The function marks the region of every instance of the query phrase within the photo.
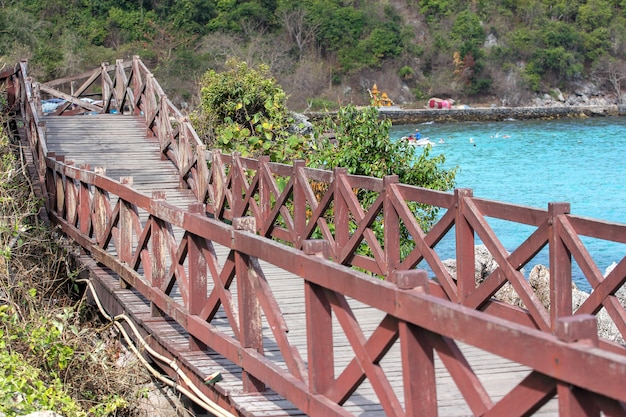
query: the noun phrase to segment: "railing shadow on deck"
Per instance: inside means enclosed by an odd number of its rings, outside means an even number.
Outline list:
[[[145,65],[137,57],[130,63],[118,62],[92,73],[72,97],[52,88],[58,84],[38,85],[28,78],[24,61],[9,75],[11,102],[19,106],[41,183],[45,185],[47,210],[52,220],[73,240],[145,296],[156,309],[184,326],[193,342],[202,343],[244,368],[244,389],[254,391],[269,386],[309,415],[347,415],[341,406],[365,378],[372,384],[386,415],[437,415],[433,353],[438,353],[474,415],[525,415],[558,394],[560,415],[625,415],[626,352],[622,346],[598,337],[595,315],[604,307],[622,335],[626,337],[626,311],[615,295],[626,279],[626,257],[604,278],[582,241],[584,236],[626,244],[626,225],[573,216],[567,203],[551,203],[545,210],[480,199],[464,188],[447,194],[399,183],[395,175],[380,179],[350,175],[342,168],[326,171],[307,168],[301,160],[288,165],[207,151],[186,119],[169,100]],[[48,154],[38,105],[40,92],[55,95],[89,111],[107,112],[111,107],[145,117],[148,134],[158,140],[162,154],[178,167],[181,184],[193,190],[199,202],[183,212],[158,196],[146,196],[121,183]],[[291,342],[283,316],[258,260],[277,266],[303,279],[307,347],[305,356]],[[460,351],[460,341],[530,367],[530,374],[497,403],[490,397]],[[543,306],[521,271],[545,246],[549,249],[550,308]],[[490,225],[490,218],[528,225],[535,231],[509,254]],[[334,371],[332,321],[337,320],[356,355],[337,378]],[[400,344],[404,392],[396,394],[379,363],[395,343]],[[347,300],[356,300],[382,312],[384,317],[372,334],[364,335]],[[499,266],[481,284],[476,284],[474,246],[478,236]],[[579,266],[594,292],[575,312],[572,307],[572,259]],[[457,274],[453,278],[438,255],[437,245],[449,232],[455,234]],[[423,230],[413,211],[415,203],[439,207],[443,215],[429,231]],[[518,308],[492,299],[493,295],[508,282],[527,308]],[[96,80],[102,81],[102,106],[84,106],[79,98]],[[264,354],[263,337],[273,338],[285,361],[277,365]],[[230,334],[221,332],[211,323],[220,307],[228,319]],[[400,249],[400,231],[407,232],[414,245],[407,254]],[[370,207],[363,207],[357,195],[360,190],[377,195]],[[213,244],[231,248],[227,259],[219,263]],[[423,260],[436,278],[414,268]],[[184,237],[177,242],[172,228],[184,229]],[[262,334],[262,319],[269,323],[271,334]],[[170,292],[177,285],[183,299],[175,299]],[[237,293],[229,291],[236,280]]]

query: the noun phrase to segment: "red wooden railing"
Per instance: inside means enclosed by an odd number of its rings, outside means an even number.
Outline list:
[[[156,309],[182,324],[190,335],[190,343],[202,342],[244,369],[244,389],[255,391],[266,384],[309,415],[348,415],[341,405],[366,377],[376,392],[386,415],[437,415],[433,353],[437,352],[475,415],[524,415],[532,412],[558,393],[560,415],[625,415],[626,356],[623,346],[598,338],[595,314],[604,307],[622,334],[626,336],[626,312],[615,295],[626,279],[626,262],[623,258],[609,275],[604,278],[581,240],[583,236],[626,244],[626,225],[569,215],[569,204],[553,203],[543,210],[476,198],[466,189],[445,193],[399,183],[395,176],[378,179],[350,175],[341,167],[332,171],[310,169],[298,160],[292,166],[206,151],[188,122],[169,101],[143,64],[136,57],[131,65],[120,62],[114,67],[103,66],[99,76],[110,88],[104,90],[103,103],[119,103],[119,111],[145,115],[149,134],[158,137],[162,153],[178,167],[182,185],[193,189],[199,202],[183,212],[156,196],[146,196],[117,181],[47,155],[35,94],[22,62],[10,76],[12,95],[19,105],[41,180],[46,186],[48,215],[78,244],[148,298]],[[289,339],[280,308],[257,260],[265,261],[301,277],[305,286],[307,361]],[[530,367],[533,371],[505,397],[495,404],[463,356],[457,342],[463,342]],[[543,306],[520,270],[544,247],[549,247],[550,308]],[[535,231],[511,253],[505,250],[488,220],[501,219],[531,226]],[[401,402],[379,363],[395,342],[400,343],[405,402]],[[356,356],[338,377],[334,375],[332,316],[338,320]],[[346,299],[355,299],[384,313],[385,317],[368,339],[361,330]],[[477,235],[499,265],[480,285],[474,281],[474,247]],[[594,292],[576,311],[572,311],[572,258],[577,262]],[[453,279],[437,253],[437,243],[452,232],[456,242],[457,277]],[[411,208],[412,202],[440,207],[443,215],[429,231],[422,229]],[[506,283],[510,283],[523,301],[525,309],[496,301],[491,297]],[[273,337],[285,360],[283,368],[264,355],[261,337]],[[220,331],[211,323],[220,305],[227,316],[232,335]],[[415,245],[409,254],[401,255],[399,233],[405,227]],[[227,246],[232,252],[223,266],[217,263],[213,244]],[[356,191],[366,190],[377,195],[373,204],[363,208]],[[425,259],[436,279],[414,268]],[[264,315],[273,334],[261,334],[260,315]],[[175,283],[181,289],[182,299],[176,299],[170,294]],[[184,237],[177,242],[172,228],[184,229]],[[236,280],[238,294],[229,290]],[[207,279],[214,284],[207,295]],[[373,230],[385,230],[381,237]]]

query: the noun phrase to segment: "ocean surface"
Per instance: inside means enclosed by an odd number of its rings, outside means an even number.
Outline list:
[[[445,168],[458,167],[456,188],[471,188],[476,197],[547,209],[549,202],[570,202],[572,214],[626,224],[626,117],[607,117],[577,120],[480,122],[434,123],[394,126],[390,131],[392,139],[398,139],[419,129],[423,137],[427,137],[434,143],[431,154],[445,154]],[[602,272],[614,262],[619,262],[626,254],[626,245],[611,243],[585,238],[583,241]],[[514,249],[533,232],[534,228],[491,219],[490,224],[507,249]],[[454,242],[446,239],[436,247],[445,260],[447,252],[454,257]],[[573,273],[575,283],[582,289],[589,291],[590,287],[575,263]],[[525,269],[526,276],[533,265],[539,263],[548,265],[546,248]],[[422,152],[422,148],[416,147],[416,152]]]

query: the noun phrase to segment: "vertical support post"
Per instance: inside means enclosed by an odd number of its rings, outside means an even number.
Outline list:
[[[195,183],[196,185],[196,198],[199,203],[204,203],[206,198],[207,190],[207,186],[209,175],[207,163],[206,158],[206,145],[202,144],[196,145],[196,160],[197,162]]]
[[[427,330],[401,320],[398,324],[403,372],[403,381],[406,413],[406,417],[438,416],[435,367],[434,362],[434,350],[430,339],[433,335]],[[424,270],[409,270],[394,273],[390,280],[401,290],[417,290],[429,294],[429,282],[428,273]]]
[[[102,84],[102,95],[103,105],[105,106],[105,110],[110,107],[111,94],[110,87],[107,81],[107,77],[105,76],[107,73],[106,67],[107,63],[102,63],[100,71],[101,71],[101,76],[100,76]]]
[[[254,287],[250,278],[250,274],[249,257],[245,254],[235,250],[235,265],[237,281],[240,326],[241,332],[241,344],[244,349],[252,349],[263,354],[262,320],[260,303],[256,295]],[[249,373],[244,370],[242,376],[243,390],[248,393],[255,392],[263,392],[265,389],[265,384]],[[252,217],[239,217],[233,219],[233,226],[235,230],[255,233],[256,229],[255,219]]]
[[[465,304],[465,298],[476,288],[475,277],[475,246],[474,231],[465,218],[464,214],[465,208],[465,198],[470,198],[474,195],[471,189],[455,189],[456,210],[455,221],[456,238],[457,284],[457,295],[459,304]]]
[[[576,343],[581,344],[590,348],[597,348],[599,343],[597,324],[597,317],[587,314],[574,315],[576,316],[558,317],[556,320],[554,330],[555,335],[561,340],[568,343]],[[561,382],[557,384],[557,394],[558,398],[560,415],[571,417],[600,417],[601,413],[590,394],[585,391],[566,383]]]
[[[92,221],[96,241],[100,246],[103,242],[107,219],[106,202],[106,198],[101,189],[96,187],[94,190],[94,213]],[[103,167],[95,167],[94,171],[97,175],[106,176],[106,169]]]
[[[64,180],[63,176],[59,172],[55,172],[55,185],[56,207],[57,215],[63,219],[65,215],[65,199]],[[56,155],[55,158],[57,162],[65,163],[65,156],[61,155]]]
[[[210,186],[213,192],[209,194],[212,199],[210,202],[213,206],[210,211],[213,214],[214,218],[221,219],[224,209],[221,203],[225,193],[226,188],[226,180],[223,167],[221,150],[217,149],[211,152],[211,156],[212,160],[211,167],[212,174],[210,176],[213,180],[213,184]]]
[[[341,182],[341,177],[347,175],[347,169],[343,168],[335,168],[333,173],[334,181],[334,188],[335,232],[335,248],[332,249],[334,254],[333,258],[339,262],[343,262],[343,259],[339,259],[339,256],[343,247],[345,247],[349,240],[349,210],[345,199],[343,198],[340,184]]]
[[[244,206],[243,202],[244,188],[244,178],[242,178],[242,170],[240,158],[241,157],[239,153],[233,153],[232,158],[232,163],[231,168],[233,177],[232,178],[232,205],[231,209],[233,218],[244,216]]]
[[[48,169],[45,158],[47,151],[44,152],[44,149],[41,142],[45,142],[45,137],[41,137],[40,132],[46,132],[46,123],[40,120],[39,126],[35,126],[34,123],[29,124],[30,129],[29,130],[30,135],[29,140],[31,147],[34,151],[36,160],[35,163],[37,166],[37,171],[40,179],[44,178],[46,170]],[[53,155],[55,153],[48,153]]]
[[[202,249],[205,245],[203,238],[193,235],[189,237],[188,248],[189,279],[188,288],[189,292],[188,297],[188,304],[187,308],[190,315],[198,315],[202,310],[207,299],[207,286],[208,270],[207,263],[202,254]],[[203,350],[206,346],[196,338],[190,335],[189,345],[191,351]],[[190,204],[188,211],[193,214],[199,214],[204,215],[205,211],[204,205],[200,203]]]
[[[548,234],[549,232],[549,257],[550,279],[550,317],[552,330],[554,330],[559,318],[570,316],[572,312],[572,266],[571,255],[560,236],[563,231],[559,218],[559,216],[570,213],[570,207],[569,203],[549,203],[548,207],[549,223]]]
[[[154,89],[154,76],[151,72],[146,75],[146,86],[143,94],[144,100],[144,113],[146,120],[146,126],[147,130],[146,133],[147,137],[154,137],[153,126],[156,109],[156,101]]]
[[[332,385],[334,378],[334,358],[332,324],[332,310],[323,288],[309,281],[305,281],[305,306],[306,318],[309,384],[311,391],[315,394],[325,393]],[[305,254],[329,259],[330,254],[330,245],[328,241],[322,240],[304,240],[303,245],[303,250]]]
[[[47,167],[45,164],[44,156],[40,155],[39,161],[43,161],[44,167],[43,173],[40,169],[39,174],[44,174],[44,186],[46,190],[47,195],[46,202],[46,209],[50,212],[56,211],[56,186],[55,171]],[[51,159],[55,159],[55,152],[48,152],[46,156]]]
[[[133,111],[134,115],[138,116],[142,114],[141,106],[143,105],[142,95],[141,91],[142,83],[141,75],[139,70],[140,66],[140,57],[137,55],[133,55],[132,60],[132,65],[133,101],[131,110]],[[144,114],[144,121],[145,119],[145,112]]]
[[[115,104],[115,109],[121,114],[123,113],[123,109],[121,108],[124,96],[125,86],[124,78],[123,59],[117,59],[116,62],[115,92],[116,99]]]
[[[88,235],[91,229],[91,220],[90,216],[91,212],[90,199],[89,185],[87,183],[80,181],[79,198],[79,224],[80,232],[85,235]],[[81,164],[79,169],[86,171],[90,171],[90,166],[87,164]]]
[[[167,236],[166,225],[161,221],[155,219],[152,228],[152,251],[151,255],[152,263],[151,286],[157,288],[161,288],[166,278],[168,272],[167,263],[168,246]],[[156,201],[166,201],[166,193],[163,191],[152,191],[152,199]],[[157,317],[162,316],[162,313],[154,303],[151,303],[151,313],[152,317]]]
[[[32,85],[33,89],[33,95],[35,99],[35,101],[36,109],[37,113],[40,117],[43,116],[43,112],[42,105],[40,84],[39,83],[35,83]]]
[[[132,259],[133,241],[132,212],[129,204],[120,198],[119,230],[119,243],[117,248],[120,261],[130,266]],[[129,187],[133,185],[133,177],[120,177],[120,183]],[[128,285],[120,278],[120,288],[128,288]]]
[[[269,170],[268,165],[270,162],[270,158],[267,156],[260,156],[259,159],[259,165],[258,169],[259,179],[259,200],[261,214],[262,218],[258,220],[260,220],[262,225],[265,225],[272,209],[271,204],[271,188],[269,185],[265,175]]]
[[[292,240],[298,248],[299,243],[303,237],[303,233],[306,227],[307,218],[306,217],[306,200],[304,190],[305,185],[301,181],[301,177],[302,171],[305,167],[305,161],[301,160],[296,160],[293,164],[292,176],[294,179],[293,193],[294,213],[294,236],[292,236]]]
[[[73,179],[69,177],[66,177],[65,182],[65,205],[66,221],[73,226],[77,225],[76,224],[77,218],[77,204],[76,187]],[[67,160],[66,163],[67,166],[74,166],[75,162],[71,160]]]
[[[395,175],[383,177],[383,191],[385,195],[383,203],[384,235],[384,244],[387,268],[384,275],[389,278],[400,262],[400,232],[399,215],[392,203],[391,193],[394,192],[393,184],[399,183],[399,177]]]

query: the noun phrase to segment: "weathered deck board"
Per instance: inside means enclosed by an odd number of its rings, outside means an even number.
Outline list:
[[[178,174],[170,163],[160,158],[159,146],[156,140],[145,138],[145,126],[138,117],[103,115],[99,116],[45,117],[49,151],[80,164],[105,167],[108,176],[115,179],[132,176],[134,188],[148,195],[154,190],[166,190],[167,201],[183,209],[196,201],[189,190],[180,189]],[[243,416],[297,416],[303,414],[290,403],[271,391],[260,394],[242,394],[241,369],[209,349],[201,352],[188,350],[188,336],[182,327],[171,320],[151,316],[150,303],[133,289],[120,289],[117,277],[105,268],[98,267],[92,259],[83,257],[82,261],[92,269],[99,282],[105,304],[115,315],[123,309],[138,322],[144,331],[153,334],[152,340],[164,348],[176,349],[177,360],[194,373],[195,379],[201,382],[208,374],[220,370],[224,379],[216,384],[212,393],[207,385],[201,387],[212,397],[225,398]],[[289,329],[288,339],[297,346],[306,362],[307,353],[304,305],[304,286],[301,279],[264,262],[260,263]],[[525,367],[468,346],[462,346],[463,353],[494,401],[500,399],[530,372]],[[473,415],[440,360],[436,357],[437,396],[440,416],[449,417]],[[344,405],[345,409],[358,416],[384,416],[379,401],[367,379]],[[391,350],[379,364],[392,383],[397,383],[397,396],[403,402],[401,365],[399,361],[399,344],[395,343]],[[335,319],[335,373],[337,377],[355,355]],[[350,299],[353,312],[367,338],[383,318],[382,314]],[[264,318],[265,354],[285,370],[286,366],[267,323]],[[232,335],[224,313],[221,309],[211,324]],[[537,415],[556,415],[556,401],[552,400]],[[215,247],[218,259],[222,265],[228,253],[227,248]],[[236,282],[231,287],[232,294],[236,294]],[[209,282],[209,292],[214,286]],[[175,287],[173,297],[178,293]]]

